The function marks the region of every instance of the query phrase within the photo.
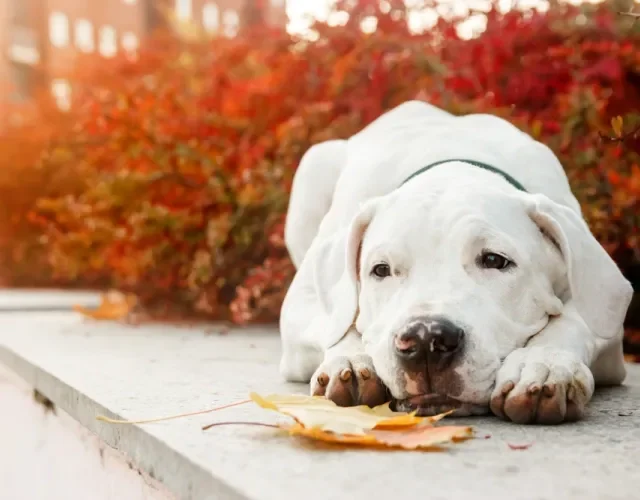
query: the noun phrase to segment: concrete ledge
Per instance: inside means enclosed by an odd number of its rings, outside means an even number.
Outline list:
[[[78,304],[87,307],[94,307],[98,305],[100,301],[100,294],[95,292],[87,291],[43,290],[25,290],[2,290],[0,293],[0,312],[52,311],[71,310],[74,305]]]
[[[640,441],[640,366],[630,366],[626,386],[599,391],[583,422],[555,427],[522,427],[489,418],[458,419],[493,437],[464,443],[445,453],[387,452],[318,448],[274,434],[270,429],[236,426],[200,431],[201,425],[216,421],[277,421],[277,416],[248,404],[209,415],[140,426],[113,426],[94,420],[98,413],[125,419],[154,417],[204,409],[244,399],[251,390],[262,392],[306,392],[306,386],[283,383],[278,375],[279,341],[276,330],[255,329],[218,333],[215,328],[176,328],[165,326],[126,327],[104,323],[88,322],[71,313],[31,313],[27,315],[0,315],[0,361],[110,446],[128,456],[131,463],[162,483],[179,498],[190,499],[350,499],[393,498],[406,493],[430,498],[593,499],[629,499],[637,495],[640,472],[634,460]],[[535,443],[524,451],[510,450],[506,443]]]
[[[163,485],[132,465],[123,454],[107,445],[97,436],[58,407],[53,408],[43,397],[34,397],[34,389],[0,363],[0,399],[3,409],[0,413],[0,441],[2,448],[0,455],[0,499],[55,500],[89,499],[94,500],[174,500],[175,496]]]

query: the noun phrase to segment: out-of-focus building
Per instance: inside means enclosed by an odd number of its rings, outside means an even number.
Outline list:
[[[251,5],[257,0],[0,0],[0,98],[16,101],[30,99],[35,89],[42,85],[48,86],[62,109],[69,105],[71,88],[64,76],[72,67],[78,54],[98,53],[107,58],[112,57],[120,50],[135,50],[143,38],[165,21],[158,9],[158,1],[171,8],[178,19],[195,23],[208,32],[234,36],[251,14]],[[276,25],[286,25],[285,0],[261,0],[268,5],[266,22]],[[0,107],[0,126],[4,114]]]

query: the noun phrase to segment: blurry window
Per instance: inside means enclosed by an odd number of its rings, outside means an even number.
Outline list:
[[[64,13],[58,12],[52,12],[49,18],[49,35],[51,44],[57,47],[65,47],[69,42],[69,22],[67,17]]]
[[[214,3],[207,3],[203,8],[202,16],[202,20],[203,26],[208,33],[214,33],[218,30],[220,22],[220,16],[218,6]]]
[[[116,31],[113,27],[109,26],[103,26],[100,31],[100,35],[99,48],[101,54],[106,57],[112,57],[116,54],[117,50],[117,38]]]
[[[91,52],[95,49],[94,38],[94,31],[92,23],[85,19],[79,19],[75,25],[75,44],[79,50],[86,53]]]
[[[237,35],[239,29],[239,25],[240,21],[238,13],[234,10],[226,10],[223,15],[222,19],[223,31],[224,35],[231,38]]]

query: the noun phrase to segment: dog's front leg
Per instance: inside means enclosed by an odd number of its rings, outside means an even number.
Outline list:
[[[589,329],[569,302],[562,315],[552,318],[547,326],[538,334],[530,339],[526,346],[512,352],[505,358],[497,376],[495,388],[491,398],[491,410],[500,417],[518,423],[556,424],[565,421],[574,421],[583,417],[586,406],[594,392],[594,376],[590,368],[599,355],[619,343],[619,339],[608,341],[597,338]]]
[[[353,327],[336,345],[328,349],[325,353],[324,359],[312,377],[310,383],[311,394],[317,396],[324,396],[340,406],[366,405],[372,407],[382,404],[389,400],[386,388],[377,375],[371,359],[364,351],[360,334]]]

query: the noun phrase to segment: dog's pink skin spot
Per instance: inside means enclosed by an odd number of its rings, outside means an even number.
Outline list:
[[[406,393],[413,395],[421,394],[425,392],[424,381],[423,377],[417,374],[413,378],[409,373],[405,372],[404,374],[405,385],[405,389]]]
[[[400,336],[396,336],[395,339],[395,345],[397,349],[402,350],[408,350],[415,347],[416,345],[416,340],[411,338],[406,339],[402,339]]]

